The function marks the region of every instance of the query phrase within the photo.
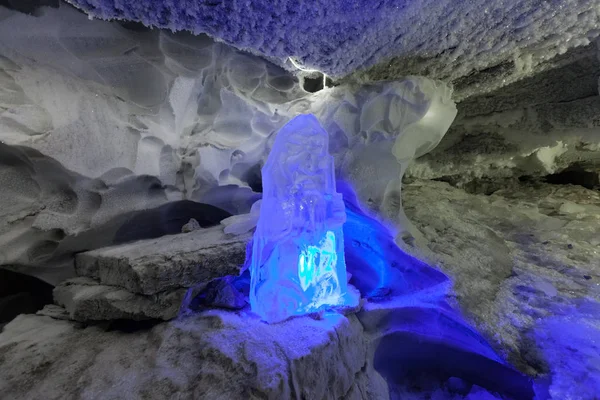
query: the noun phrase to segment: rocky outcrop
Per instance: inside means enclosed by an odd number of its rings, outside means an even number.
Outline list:
[[[600,61],[597,44],[593,43],[561,56],[562,61],[555,67],[492,92],[471,97],[458,103],[458,115],[451,128],[435,150],[415,161],[405,175],[410,178],[443,179],[455,185],[464,186],[475,180],[508,178],[525,176],[542,178],[570,171],[579,175],[590,174],[589,185],[582,181],[572,181],[577,184],[585,184],[590,188],[599,186],[600,168],[600,119],[600,97],[598,91],[598,83],[600,76]]]
[[[600,244],[600,193],[580,186],[522,183],[496,188],[491,195],[470,194],[442,182],[417,181],[403,188],[403,201],[407,215],[423,234],[427,245],[416,252],[436,263],[453,278],[458,301],[471,321],[492,340],[492,345],[523,371],[533,375],[548,374],[550,398],[594,398],[593,388],[600,387],[599,357],[594,342],[600,340],[600,254],[597,249]],[[585,382],[583,386],[574,382]]]
[[[185,288],[171,290],[148,296],[132,293],[119,287],[103,285],[92,279],[80,277],[63,282],[56,287],[53,294],[55,303],[64,307],[72,320],[83,321],[116,320],[120,319],[135,320],[154,319],[169,320],[177,317],[187,292]]]
[[[233,400],[253,398],[276,399],[304,398],[311,399],[388,399],[387,385],[367,364],[368,345],[363,335],[362,327],[355,316],[346,317],[339,314],[326,314],[320,321],[306,317],[293,319],[277,325],[267,325],[245,312],[237,313],[213,310],[162,324],[131,334],[92,326],[82,329],[71,322],[57,320],[44,316],[22,315],[7,325],[0,337],[0,364],[12,367],[0,369],[0,391],[9,399],[43,399],[47,400],[75,398],[128,398],[161,399],[174,397]]]
[[[244,297],[223,277],[238,276],[245,259],[246,245],[251,238],[249,234],[238,236],[225,235],[222,225],[198,230],[186,234],[170,235],[154,239],[143,240],[77,254],[75,269],[79,277],[65,281],[57,285],[53,292],[54,302],[63,307],[70,319],[77,321],[128,320],[144,320],[148,319],[169,320],[175,318],[184,304],[188,305],[199,290],[205,294],[204,299],[214,306],[238,309],[247,306]]]
[[[202,282],[229,275],[238,275],[245,258],[246,245],[251,235],[234,236],[228,237],[220,225],[212,228],[195,231],[185,234],[173,235],[104,248],[76,255],[76,273],[81,276],[97,279],[101,284],[121,287],[131,292],[147,295],[151,295],[168,290],[184,287],[190,287]]]

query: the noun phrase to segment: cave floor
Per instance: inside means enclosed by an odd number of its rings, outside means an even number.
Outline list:
[[[539,380],[538,385],[546,385],[552,398],[594,399],[600,391],[600,192],[573,185],[555,185],[543,183],[514,183],[489,195],[471,194],[442,182],[424,180],[405,185],[403,189],[403,203],[407,216],[423,234],[426,239],[415,252],[435,263],[454,280],[458,302],[466,315],[475,325],[512,364],[529,375],[548,377]]]

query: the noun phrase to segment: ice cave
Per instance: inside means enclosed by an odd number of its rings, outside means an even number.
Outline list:
[[[429,400],[600,400],[600,0],[311,0],[0,0],[0,400],[204,399],[209,400]]]

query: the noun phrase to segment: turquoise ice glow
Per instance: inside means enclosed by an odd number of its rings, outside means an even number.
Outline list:
[[[313,115],[300,115],[283,127],[278,134],[263,170],[263,197],[260,216],[253,241],[250,270],[251,274],[250,299],[252,310],[268,322],[279,322],[292,316],[310,313],[329,306],[341,305],[354,300],[347,296],[347,284],[342,225],[347,220],[342,196],[336,192],[333,161],[328,151],[329,136]]]
[[[301,251],[298,263],[298,274],[301,287],[305,293],[312,287],[316,289],[316,293],[311,304],[307,304],[309,308],[317,309],[323,305],[328,304],[337,304],[341,296],[340,287],[336,272],[338,257],[336,251],[336,239],[335,234],[331,231],[327,231],[324,237],[321,241],[318,246],[312,245],[305,246],[304,250]]]
[[[308,287],[317,283],[318,277],[334,273],[334,268],[337,263],[337,256],[335,252],[335,236],[333,232],[327,231],[319,246],[309,245],[301,252],[298,264],[298,272],[302,289],[306,291]]]

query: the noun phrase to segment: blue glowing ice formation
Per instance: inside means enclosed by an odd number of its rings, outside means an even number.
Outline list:
[[[347,220],[344,225],[345,253],[351,283],[368,300],[357,316],[369,338],[374,343],[373,367],[389,382],[409,382],[416,377],[430,376],[438,381],[455,377],[516,400],[530,400],[534,397],[531,379],[508,365],[494,350],[482,335],[475,330],[447,300],[453,295],[451,281],[446,275],[401,250],[395,243],[393,234],[382,224],[362,210],[355,192],[347,182],[338,182],[337,189],[342,193],[346,207]]]
[[[310,313],[329,306],[347,305],[347,284],[342,225],[346,220],[344,203],[341,195],[336,192],[333,159],[328,150],[329,137],[314,115],[300,115],[293,119],[278,132],[272,149],[262,172],[263,196],[260,216],[254,236],[250,269],[251,275],[250,299],[252,310],[268,322],[279,322],[292,316]]]

